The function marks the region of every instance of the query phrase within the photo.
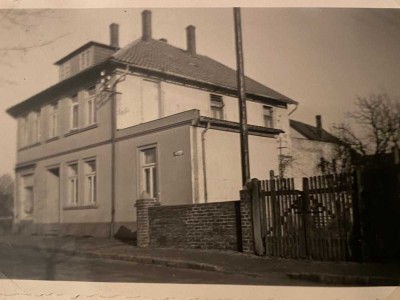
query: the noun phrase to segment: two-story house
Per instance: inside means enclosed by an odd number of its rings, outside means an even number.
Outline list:
[[[21,231],[44,233],[55,232],[74,235],[109,236],[123,225],[135,231],[136,221],[135,202],[144,192],[168,205],[233,200],[240,199],[241,174],[238,101],[237,96],[236,71],[196,51],[195,26],[186,27],[187,49],[181,49],[171,45],[164,39],[152,38],[151,11],[142,12],[142,36],[123,48],[118,46],[118,24],[110,24],[110,45],[89,42],[56,62],[60,72],[60,82],[9,109],[8,113],[18,120],[18,146],[16,171],[17,189],[15,207],[15,229]],[[267,178],[270,170],[278,170],[277,136],[285,138],[289,125],[287,114],[288,106],[296,102],[251,79],[246,79],[251,177]]]

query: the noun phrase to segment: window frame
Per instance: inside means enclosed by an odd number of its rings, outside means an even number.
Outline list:
[[[73,161],[68,163],[67,164],[67,198],[66,205],[70,207],[75,207],[79,205],[79,162],[77,161]],[[71,166],[76,166],[76,171],[75,175],[71,175],[70,171],[73,170]],[[73,187],[73,189],[70,188]]]
[[[223,96],[221,95],[214,94],[210,94],[210,111],[211,117],[215,119],[223,120],[225,119],[224,114],[224,107],[225,105],[223,100]],[[216,115],[220,114],[219,115],[219,116]]]
[[[97,110],[96,103],[97,89],[96,84],[85,89],[86,97],[86,101],[85,99],[86,104],[86,108],[85,119],[86,125],[89,126],[97,124]],[[94,94],[90,95],[90,90],[94,90]]]
[[[84,205],[90,206],[94,206],[97,205],[97,194],[98,196],[97,189],[97,162],[96,158],[92,157],[94,158],[88,158],[83,160],[84,164],[84,194]],[[86,168],[90,168],[89,164],[94,162],[94,171],[88,172]],[[89,194],[87,194],[88,190],[89,187]],[[89,195],[89,197],[86,196]]]
[[[20,141],[19,147],[20,149],[29,145],[29,123],[28,116],[26,115],[24,115],[20,117],[20,133],[19,131],[20,136],[19,139],[20,137],[19,143]]]
[[[31,125],[30,123],[28,127],[29,127],[33,128],[31,130],[30,142],[27,144],[33,145],[41,142],[41,136],[42,138],[41,131],[41,110],[39,109],[35,110],[33,110],[31,114]]]
[[[158,152],[158,148],[156,144],[144,146],[138,148],[139,156],[138,158],[139,164],[138,163],[139,169],[139,196],[144,192],[149,193],[150,197],[159,201],[160,201],[159,197],[160,193],[159,188],[159,179],[158,175],[159,173]],[[150,150],[154,150],[154,162],[146,163],[146,151]],[[146,170],[149,170],[148,175],[151,177],[147,178],[146,174]],[[149,186],[147,186],[147,182],[149,182]],[[147,191],[150,190],[150,193]]]
[[[60,136],[59,135],[59,106],[58,102],[53,102],[55,103],[51,103],[49,107],[49,118],[48,137],[49,139]]]
[[[274,128],[275,124],[274,123],[274,109],[272,106],[264,105],[263,106],[263,117],[264,127],[270,128]],[[266,114],[266,111],[269,111],[269,114]]]
[[[77,92],[70,97],[70,131],[74,131],[79,129],[79,97]],[[74,126],[74,115],[75,117],[74,110],[76,106],[76,126]]]

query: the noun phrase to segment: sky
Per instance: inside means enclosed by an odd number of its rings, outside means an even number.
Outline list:
[[[353,110],[356,97],[367,97],[372,94],[386,93],[394,99],[400,99],[400,9],[333,8],[242,8],[242,22],[245,71],[246,75],[299,102],[298,108],[290,117],[311,124],[315,124],[315,115],[321,114],[324,128],[330,129],[334,123],[351,122],[346,113]],[[109,24],[114,22],[120,24],[120,46],[124,46],[141,35],[141,12],[144,8],[102,8],[94,9],[0,10],[0,95],[0,174],[13,172],[16,154],[16,121],[5,113],[6,109],[49,87],[58,81],[58,70],[54,62],[91,40],[109,44]],[[185,29],[190,24],[196,26],[197,53],[206,55],[231,67],[236,68],[233,23],[233,10],[229,8],[146,8],[152,10],[153,38],[166,38],[170,44],[182,48],[186,48]]]

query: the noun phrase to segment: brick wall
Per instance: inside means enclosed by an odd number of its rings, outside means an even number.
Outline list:
[[[149,222],[149,239],[150,246],[159,247],[193,248],[241,251],[241,232],[240,209],[240,201],[231,201],[229,202],[221,202],[200,204],[169,206],[154,206],[148,208]]]

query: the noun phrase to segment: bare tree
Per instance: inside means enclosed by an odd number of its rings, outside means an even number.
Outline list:
[[[354,130],[347,124],[342,124],[335,127],[336,134],[341,142],[342,147],[347,148],[353,152],[361,156],[371,155],[375,157],[379,157],[391,151],[392,147],[400,147],[400,102],[392,99],[386,94],[374,95],[367,97],[358,97],[356,101],[357,110],[348,115],[354,122],[358,130]]]

